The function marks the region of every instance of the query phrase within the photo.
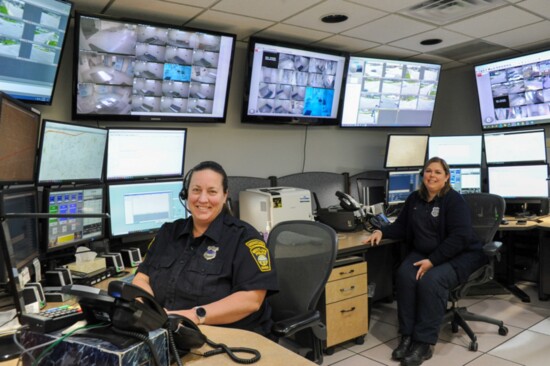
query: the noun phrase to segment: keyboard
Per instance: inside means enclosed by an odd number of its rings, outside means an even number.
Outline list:
[[[28,326],[31,331],[43,333],[47,333],[68,327],[78,321],[85,318],[79,305],[63,305],[58,307],[52,308],[33,314],[22,314],[20,319],[21,323]]]

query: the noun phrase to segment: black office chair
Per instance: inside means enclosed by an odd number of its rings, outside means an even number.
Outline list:
[[[279,293],[267,299],[273,308],[272,317],[275,323],[271,332],[280,339],[280,344],[290,343],[291,349],[299,347],[296,351],[303,356],[319,364],[323,363],[323,342],[327,337],[326,327],[316,307],[333,267],[337,252],[337,234],[332,228],[319,222],[299,220],[278,223],[269,234],[268,244],[278,275]]]
[[[500,260],[500,254],[499,249],[502,243],[493,241],[495,235],[503,218],[505,209],[505,202],[502,197],[494,194],[484,193],[472,193],[463,195],[469,206],[471,215],[472,225],[475,232],[484,246],[484,251],[489,258],[489,263],[483,266],[470,275],[466,282],[453,289],[450,294],[451,307],[447,311],[444,321],[444,324],[450,321],[453,333],[458,332],[459,326],[462,327],[470,339],[469,350],[476,352],[478,348],[477,337],[467,323],[467,321],[479,321],[499,326],[498,333],[504,337],[508,332],[508,329],[504,325],[503,321],[480,315],[469,312],[466,307],[458,307],[458,300],[466,295],[471,287],[483,284],[492,280],[494,275],[494,260]]]

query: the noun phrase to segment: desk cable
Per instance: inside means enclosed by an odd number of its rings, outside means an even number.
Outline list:
[[[202,357],[208,357],[219,354],[226,353],[234,362],[242,364],[251,364],[256,362],[262,357],[259,351],[255,349],[243,347],[229,347],[222,343],[216,343],[207,338],[206,340],[207,344],[216,349],[202,353]],[[255,356],[251,358],[243,358],[239,357],[234,353],[249,353]]]

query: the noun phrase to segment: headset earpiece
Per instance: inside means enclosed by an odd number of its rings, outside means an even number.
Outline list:
[[[182,188],[179,194],[179,198],[182,202],[183,201],[187,200],[190,181],[193,170],[194,169],[192,169],[188,171],[183,180],[183,183]]]

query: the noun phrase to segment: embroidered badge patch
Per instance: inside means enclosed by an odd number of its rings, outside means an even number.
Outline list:
[[[215,258],[219,249],[218,247],[214,246],[208,246],[206,251],[203,255],[203,257],[207,260],[211,260]]]
[[[433,207],[431,214],[434,218],[439,216],[439,207]]]
[[[271,271],[271,267],[269,255],[269,252],[264,242],[257,239],[253,239],[245,243],[249,249],[251,254],[256,262],[261,272],[267,272]]]

